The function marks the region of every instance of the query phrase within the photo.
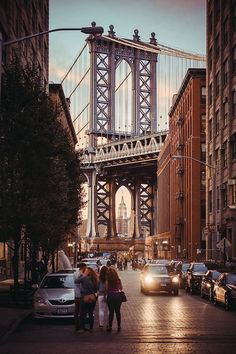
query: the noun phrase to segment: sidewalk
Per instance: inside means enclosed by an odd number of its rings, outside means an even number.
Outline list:
[[[17,329],[21,322],[28,316],[29,316],[32,310],[28,308],[26,308],[8,307],[1,303],[0,304],[0,344],[7,340],[8,336]],[[13,279],[5,279],[7,280],[0,281],[0,295],[1,293],[0,301],[2,300],[1,297],[10,293],[10,287],[13,283]]]

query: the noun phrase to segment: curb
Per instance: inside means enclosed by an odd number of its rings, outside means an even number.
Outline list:
[[[28,312],[20,316],[13,322],[2,336],[0,339],[0,344],[4,344],[7,340],[10,335],[15,332],[22,322],[32,314],[32,312],[30,309]]]

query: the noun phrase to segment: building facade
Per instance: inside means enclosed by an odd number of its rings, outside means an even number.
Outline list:
[[[206,201],[205,194],[205,165],[206,143],[205,139],[206,113],[206,69],[189,69],[187,72],[179,91],[173,98],[173,103],[169,113],[169,135],[158,159],[158,223],[157,248],[161,254],[171,258],[179,258],[198,259],[205,248],[204,230],[205,224],[205,205]]]
[[[42,79],[42,83],[46,86],[48,82],[49,58],[49,46],[48,35],[44,35],[29,39],[10,45],[4,46],[4,42],[21,38],[30,35],[49,30],[49,0],[40,0],[42,1],[34,0],[30,1],[18,0],[4,0],[0,2],[0,31],[2,35],[3,44],[2,63],[2,72],[4,72],[4,67],[8,64],[16,57],[23,64],[31,64],[38,68],[40,77]]]
[[[21,38],[22,37],[40,32],[47,31],[49,28],[49,0],[33,0],[29,1],[19,0],[0,0],[0,32],[2,36],[2,41],[3,45],[2,50],[2,57],[0,63],[1,66],[0,75],[4,74],[5,67],[16,57],[22,65],[31,64],[39,69],[39,74],[43,84],[47,89],[48,79],[49,47],[48,39],[48,35],[41,36],[13,44],[4,46],[4,42]],[[12,271],[11,266],[11,250],[6,243],[0,243],[0,278],[3,277],[10,276]],[[23,273],[24,269],[25,249],[21,246],[20,257],[19,271]]]
[[[128,222],[127,211],[127,207],[124,201],[124,198],[122,194],[120,205],[119,203],[118,210],[118,215],[116,219],[117,226],[117,230],[118,236],[128,236]]]
[[[214,166],[214,169],[208,169],[207,178],[207,225],[206,229],[207,239],[208,258],[215,258],[221,256],[217,248],[217,244],[222,238],[226,237],[230,243],[231,247],[227,250],[227,256],[236,258],[236,0],[206,1],[207,21],[207,88],[208,92],[207,119],[207,163]]]

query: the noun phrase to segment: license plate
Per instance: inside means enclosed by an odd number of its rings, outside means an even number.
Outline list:
[[[57,313],[60,314],[66,314],[68,311],[68,309],[66,308],[57,308]]]
[[[159,284],[163,287],[166,287],[168,285],[165,283],[161,283]]]

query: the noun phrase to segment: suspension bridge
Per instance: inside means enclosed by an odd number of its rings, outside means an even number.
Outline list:
[[[110,24],[107,35],[90,35],[61,82],[66,96],[70,101],[71,114],[78,141],[77,148],[82,151],[83,157],[81,162],[83,171],[87,179],[88,191],[88,212],[86,237],[103,250],[108,250],[119,243],[116,227],[116,218],[115,195],[121,186],[125,186],[131,194],[131,217],[129,235],[138,249],[143,247],[143,240],[146,235],[156,235],[156,200],[157,182],[156,178],[158,154],[165,140],[168,130],[168,112],[172,104],[172,100],[179,88],[188,68],[205,67],[206,56],[195,53],[191,53],[169,46],[158,41],[152,32],[149,41],[142,41],[138,30],[134,30],[133,39],[119,38]]]

